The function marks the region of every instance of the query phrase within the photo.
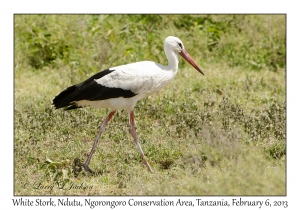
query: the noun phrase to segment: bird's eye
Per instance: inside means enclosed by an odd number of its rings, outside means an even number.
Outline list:
[[[182,50],[182,44],[180,43],[178,43],[179,46]]]

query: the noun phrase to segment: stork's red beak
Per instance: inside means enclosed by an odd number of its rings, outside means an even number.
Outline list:
[[[199,67],[195,62],[191,56],[190,56],[186,50],[182,50],[179,54],[188,62],[197,70],[202,74],[204,75],[204,74]]]

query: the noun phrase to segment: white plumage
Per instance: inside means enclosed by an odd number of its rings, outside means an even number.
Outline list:
[[[163,66],[153,62],[147,61],[141,61],[143,62],[138,62],[121,66],[110,68],[116,71],[102,78],[95,81],[98,83],[110,87],[120,88],[133,91],[135,93],[148,93],[150,94],[159,90],[167,84],[176,76],[177,69],[175,73],[172,71],[164,70]]]
[[[97,108],[110,108],[110,113],[109,115],[100,126],[100,130],[87,160],[83,166],[85,170],[92,172],[88,166],[93,153],[106,124],[111,118],[115,114],[116,110],[123,109],[127,110],[130,114],[130,132],[133,137],[136,144],[149,171],[153,171],[148,163],[136,136],[134,125],[134,115],[133,110],[137,101],[160,90],[172,81],[176,75],[178,70],[178,53],[203,75],[203,73],[198,66],[185,49],[181,40],[176,37],[170,36],[165,39],[164,48],[168,61],[168,65],[164,66],[155,62],[147,61],[138,62],[110,68],[98,73],[80,84],[74,85],[67,88],[54,98],[53,103],[57,109],[63,107],[67,107],[66,110],[74,109],[86,106],[91,106]]]

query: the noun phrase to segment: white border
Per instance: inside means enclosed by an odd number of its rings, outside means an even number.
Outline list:
[[[109,13],[205,13],[233,13],[237,14],[246,13],[287,13],[287,108],[287,148],[288,172],[287,197],[278,197],[278,199],[289,200],[289,208],[298,206],[299,188],[299,140],[297,131],[300,127],[299,120],[300,95],[299,78],[300,67],[297,61],[300,59],[299,50],[299,40],[300,36],[299,24],[300,16],[296,1],[255,0],[247,1],[234,0],[228,1],[220,0],[216,1],[184,0],[162,1],[154,0],[150,1],[130,0],[126,1],[118,0],[101,1],[81,0],[66,1],[58,0],[45,1],[35,0],[12,0],[10,1],[0,1],[0,24],[1,28],[0,33],[0,57],[1,63],[0,72],[1,76],[0,91],[2,102],[1,113],[1,151],[0,151],[2,163],[0,189],[1,187],[1,206],[5,209],[12,207],[13,189],[13,81],[13,15],[16,13]],[[244,198],[250,200],[257,200],[261,197],[248,197]],[[116,197],[106,197],[108,201],[117,199]],[[129,197],[119,197],[118,199],[129,200]],[[222,197],[211,197],[213,199],[222,199]],[[262,201],[268,199],[268,197],[262,197]],[[177,200],[177,197],[170,197],[170,199]],[[230,197],[224,197],[224,199],[230,200]],[[143,197],[144,201],[150,198]],[[152,199],[158,199],[158,197],[152,197]],[[184,197],[187,201],[190,197]],[[209,200],[209,196],[204,198]],[[269,198],[274,200],[274,196]],[[39,197],[30,197],[34,199]],[[78,199],[85,199],[81,197]]]

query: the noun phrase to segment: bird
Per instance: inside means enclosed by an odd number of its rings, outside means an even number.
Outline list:
[[[83,165],[84,170],[93,173],[93,171],[88,167],[98,142],[105,127],[117,110],[125,110],[129,113],[130,133],[138,149],[142,159],[149,172],[154,172],[149,164],[140,144],[137,137],[134,120],[134,107],[138,101],[146,97],[159,91],[173,80],[177,73],[179,60],[178,55],[182,56],[185,60],[193,66],[199,73],[204,74],[200,68],[186,50],[183,43],[179,38],[172,36],[168,36],[164,42],[164,51],[168,61],[168,65],[164,65],[150,61],[141,61],[109,68],[97,73],[81,83],[68,87],[56,96],[53,100],[53,104],[56,109],[65,108],[65,110],[71,110],[84,107],[103,108],[109,108],[109,113],[100,126],[99,131],[87,159]]]

